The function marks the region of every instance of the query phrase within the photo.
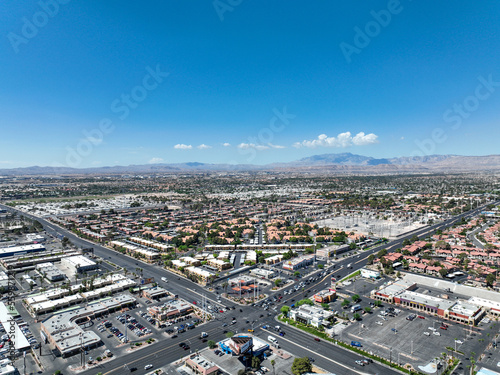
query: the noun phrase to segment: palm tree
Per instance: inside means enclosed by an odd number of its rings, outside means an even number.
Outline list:
[[[273,368],[273,374],[275,375],[275,361],[273,358],[270,363],[271,363],[271,365]]]

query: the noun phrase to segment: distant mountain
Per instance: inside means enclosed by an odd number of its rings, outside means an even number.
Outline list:
[[[294,163],[296,165],[310,165],[308,166],[317,165],[369,165],[390,164],[389,159],[377,159],[370,157],[348,153],[342,153],[338,154],[328,154],[316,155],[308,157],[301,159]]]
[[[474,156],[444,155],[433,155],[418,157],[398,157],[381,159],[348,153],[341,153],[337,154],[326,154],[310,156],[293,162],[283,163],[274,163],[266,165],[236,164],[213,164],[197,162],[152,164],[121,166],[112,166],[88,168],[52,167],[45,167],[35,166],[24,168],[0,169],[1,176],[50,175],[103,174],[127,174],[131,173],[138,174],[162,173],[197,172],[222,171],[236,172],[245,171],[285,171],[327,173],[358,173],[375,174],[406,173],[423,173],[481,171],[500,171],[500,155]]]

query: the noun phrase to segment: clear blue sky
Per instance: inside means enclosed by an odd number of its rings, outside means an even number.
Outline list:
[[[495,1],[347,1],[270,1],[258,0],[176,1],[170,0],[139,2],[134,1],[6,0],[0,3],[0,29],[0,168],[37,165],[65,165],[77,167],[194,161],[220,163],[263,163],[292,160],[316,154],[348,152],[376,157],[440,154],[482,155],[499,153],[500,71],[500,3]],[[276,115],[286,111],[284,122]]]

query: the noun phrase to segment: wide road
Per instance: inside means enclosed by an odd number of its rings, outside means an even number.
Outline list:
[[[189,343],[192,351],[206,347],[206,343],[202,343],[199,337],[201,330],[207,332],[211,340],[218,341],[225,337],[223,330],[244,332],[253,325],[256,334],[266,339],[269,334],[261,329],[262,325],[276,325],[275,321],[268,317],[266,312],[255,306],[237,306],[235,310],[231,310],[199,328],[180,334],[178,338],[154,344],[111,361],[103,365],[97,370],[105,374],[122,374],[127,367],[137,367],[139,374],[144,372],[143,368],[147,364],[152,364],[156,368],[179,359],[188,353],[177,346],[180,341]],[[95,254],[116,264],[133,272],[138,268],[142,268],[145,277],[154,277],[158,283],[187,301],[201,300],[202,294],[215,305],[217,296],[199,285],[155,265],[148,264],[89,241],[80,238],[73,233],[46,220],[20,211],[0,203],[0,207],[12,212],[16,212],[40,222],[48,233],[54,236],[67,236],[74,245],[85,248],[93,247]],[[374,363],[364,367],[356,366],[354,360],[361,358],[356,354],[326,342],[317,342],[307,334],[289,327],[284,338],[280,338],[280,345],[295,355],[313,357],[319,367],[338,373],[347,373],[346,366],[350,373],[373,374],[397,374],[393,370]],[[335,268],[326,270],[328,278],[330,271],[335,275],[344,277],[347,273],[356,271],[366,265],[368,256],[384,248],[391,252],[402,246],[403,241],[415,235],[422,239],[431,235],[437,230],[444,229],[465,218],[469,218],[481,212],[487,205],[475,209],[456,216],[440,223],[413,231],[395,240],[366,251],[357,257],[348,257],[340,260],[335,264]],[[313,284],[309,284],[308,289],[321,288],[324,278]],[[225,328],[221,327],[224,322],[229,324],[234,316],[238,323]],[[96,368],[82,373],[87,374],[96,374]],[[169,281],[166,285],[160,281],[162,277],[167,277]],[[350,262],[353,269],[346,269]],[[225,302],[225,306],[234,304]],[[311,349],[317,354],[312,355]]]

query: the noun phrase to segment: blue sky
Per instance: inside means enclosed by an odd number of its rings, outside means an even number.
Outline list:
[[[0,168],[37,165],[78,167],[195,161],[215,163],[263,163],[289,161],[316,154],[348,152],[376,157],[436,154],[484,155],[498,153],[500,93],[500,2],[390,0],[365,2],[303,1],[223,0],[209,1],[111,1],[45,0],[38,1],[5,0],[0,5],[2,20],[0,27]]]

